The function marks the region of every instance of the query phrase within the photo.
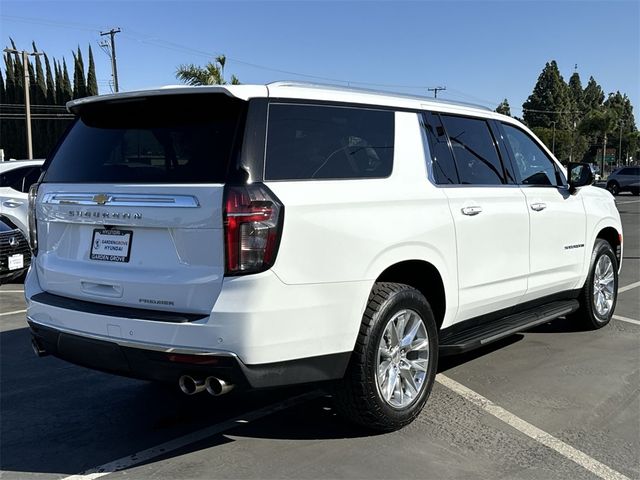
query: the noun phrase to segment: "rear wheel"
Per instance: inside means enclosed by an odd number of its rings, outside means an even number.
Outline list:
[[[607,185],[607,189],[611,194],[615,196],[619,194],[619,190],[620,190],[619,186],[617,182],[613,181],[614,182],[609,182]]]
[[[390,431],[398,429],[410,423],[421,411],[432,388],[437,368],[438,350],[437,332],[432,310],[422,294],[408,285],[393,283],[376,283],[373,288],[363,318],[360,331],[347,373],[335,392],[337,407],[341,414],[351,421],[375,430]]]
[[[609,323],[615,309],[617,299],[618,279],[618,269],[616,257],[610,244],[602,239],[597,239],[591,259],[590,271],[579,298],[580,308],[572,317],[590,329],[598,329]]]

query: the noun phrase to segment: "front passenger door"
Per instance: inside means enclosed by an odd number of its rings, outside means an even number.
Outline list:
[[[580,191],[570,195],[565,177],[559,166],[527,132],[513,125],[502,123],[503,136],[511,155],[519,185],[525,196],[528,208],[530,227],[530,270],[527,291],[523,301],[533,300],[548,295],[578,288],[577,282],[582,272],[585,255],[586,241],[586,215]]]

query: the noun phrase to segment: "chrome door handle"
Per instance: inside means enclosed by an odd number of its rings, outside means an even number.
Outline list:
[[[20,206],[24,203],[12,200],[7,200],[2,203],[3,206],[10,208],[15,208]]]
[[[546,204],[541,202],[537,202],[539,203],[535,203],[531,204],[531,209],[535,211],[541,211],[545,209],[546,208]]]
[[[461,209],[462,214],[469,216],[474,216],[482,212],[482,207],[478,206],[468,206],[470,207],[465,207]]]

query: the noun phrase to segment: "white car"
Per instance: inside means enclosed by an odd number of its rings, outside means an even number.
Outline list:
[[[0,162],[0,219],[20,229],[27,238],[29,234],[28,225],[28,192],[31,185],[37,181],[41,173],[41,168],[44,162],[43,158],[33,160],[16,160]]]
[[[70,102],[68,109],[79,117],[47,166],[43,180],[30,191],[34,258],[24,286],[35,353],[53,355],[81,365],[126,376],[177,383],[186,394],[224,394],[231,390],[330,381],[339,410],[352,420],[379,430],[398,429],[418,416],[432,388],[439,356],[465,352],[566,314],[588,329],[607,325],[615,308],[622,249],[621,221],[610,192],[590,186],[593,177],[587,164],[570,164],[568,181],[559,162],[529,130],[514,119],[485,109],[415,97],[315,85],[277,84],[171,88],[93,97]]]

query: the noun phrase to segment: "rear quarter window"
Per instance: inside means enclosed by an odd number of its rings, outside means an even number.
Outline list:
[[[272,103],[269,107],[267,142],[265,162],[265,180],[349,179],[388,177],[392,172],[394,145],[394,111],[347,107]]]

